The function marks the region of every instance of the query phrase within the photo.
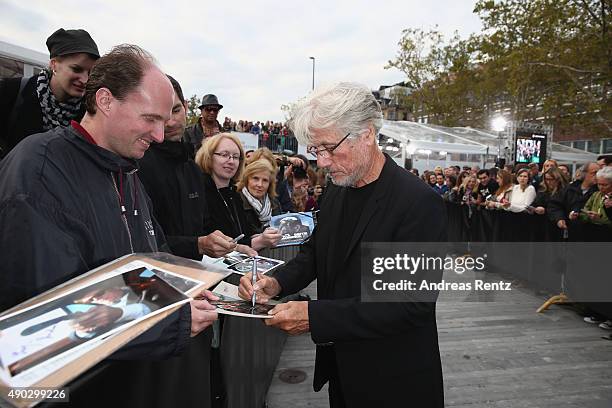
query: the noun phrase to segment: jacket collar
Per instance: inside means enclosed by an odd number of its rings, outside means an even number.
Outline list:
[[[344,256],[344,261],[346,261],[356,245],[360,241],[363,234],[372,217],[376,212],[380,202],[388,192],[392,190],[391,182],[393,167],[397,166],[393,160],[389,155],[385,154],[385,163],[381,172],[376,182],[373,193],[367,201],[364,207],[354,231],[347,252]]]
[[[132,173],[138,169],[137,161],[131,159],[127,159],[120,156],[93,143],[93,138],[85,136],[76,126],[71,126],[66,129],[66,139],[71,143],[79,150],[99,166],[110,171],[115,172]]]
[[[575,180],[575,181],[569,184],[568,187],[577,191],[582,192],[582,186],[581,188],[582,180]],[[593,184],[587,191],[589,192],[593,192],[598,191],[598,189],[597,184]]]
[[[169,158],[183,161],[187,161],[189,157],[189,152],[188,147],[184,142],[180,141],[165,141],[161,143],[151,144],[150,149],[159,153]]]

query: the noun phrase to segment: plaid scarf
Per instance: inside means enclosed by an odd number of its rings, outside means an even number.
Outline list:
[[[81,107],[82,98],[78,97],[69,98],[66,102],[58,102],[52,92],[50,86],[51,73],[45,69],[40,72],[37,79],[37,92],[38,98],[41,108],[43,123],[43,127],[46,131],[58,127],[67,127],[73,119],[78,117]]]

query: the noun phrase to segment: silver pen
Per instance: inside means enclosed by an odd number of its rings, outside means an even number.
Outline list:
[[[232,239],[233,244],[234,243],[236,243],[240,240],[245,236],[244,234],[240,234],[240,235]]]
[[[252,286],[254,286],[257,280],[257,259],[254,257],[252,261],[253,262],[252,271]],[[252,306],[254,309],[256,302],[256,292],[254,288],[251,301],[252,299]]]

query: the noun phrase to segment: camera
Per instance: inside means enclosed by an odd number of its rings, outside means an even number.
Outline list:
[[[301,167],[294,167],[292,171],[293,173],[294,178],[300,179],[304,179],[308,177],[305,169]]]

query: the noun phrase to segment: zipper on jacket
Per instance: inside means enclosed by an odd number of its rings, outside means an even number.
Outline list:
[[[122,214],[121,215],[124,224],[128,235],[130,245],[131,253],[134,253],[132,238],[128,223],[127,218],[121,208],[121,199],[117,184],[113,175],[111,171],[110,175],[118,198],[120,210]]]

